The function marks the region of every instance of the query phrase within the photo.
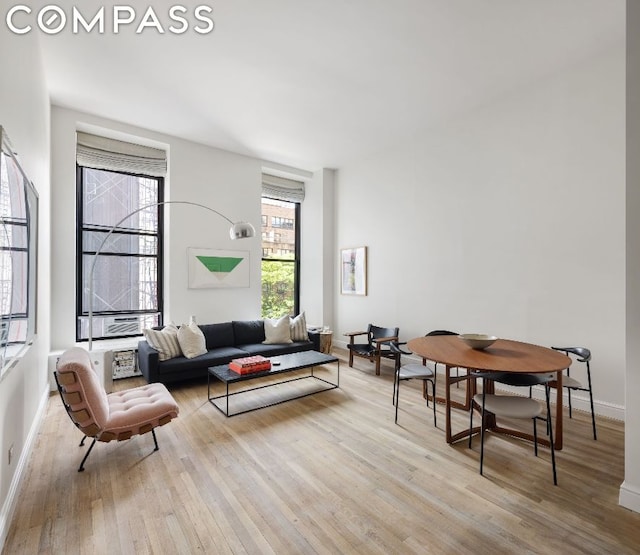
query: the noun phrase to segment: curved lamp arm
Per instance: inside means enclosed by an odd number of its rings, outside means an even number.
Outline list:
[[[148,204],[129,213],[113,225],[101,242],[93,256],[92,262],[89,273],[89,297],[88,318],[89,322],[88,339],[88,350],[92,351],[93,333],[93,294],[94,272],[97,260],[102,251],[102,249],[113,232],[117,230],[120,225],[128,219],[137,213],[150,208],[170,204],[181,204],[190,205],[202,208],[216,214],[226,220],[231,224],[230,233],[231,240],[255,237],[255,228],[251,223],[245,222],[234,222],[222,213],[206,205],[190,201],[171,200]]]

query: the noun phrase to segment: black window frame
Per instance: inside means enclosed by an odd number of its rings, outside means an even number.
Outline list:
[[[301,265],[300,261],[301,249],[301,202],[285,201],[294,205],[294,215],[295,219],[293,223],[295,245],[293,261],[289,258],[262,257],[260,262],[266,261],[294,263],[294,307],[292,316],[300,314],[300,273]],[[283,202],[281,199],[276,199],[267,195],[262,195],[260,199],[268,199]],[[273,215],[272,218],[272,227],[282,227],[273,225]],[[262,295],[262,281],[261,279],[261,297]]]
[[[88,311],[83,312],[82,307],[84,281],[83,264],[84,256],[96,255],[96,251],[84,251],[83,246],[83,232],[88,231],[106,231],[95,229],[86,229],[84,225],[84,181],[83,172],[84,168],[110,172],[118,174],[155,180],[158,184],[157,199],[157,252],[156,256],[157,280],[157,310],[97,311],[93,309],[93,317],[158,314],[158,324],[162,327],[164,319],[164,212],[163,208],[164,196],[164,177],[84,166],[76,164],[76,305],[75,316],[76,342],[86,342],[89,338],[81,337],[81,318],[88,318]],[[99,335],[93,336],[91,340],[119,339],[143,336],[142,331],[140,333],[123,335],[111,335],[107,336]],[[110,256],[151,257],[148,254],[144,255],[131,253],[101,253],[100,256]],[[137,235],[142,234],[130,231],[123,231],[124,234]]]

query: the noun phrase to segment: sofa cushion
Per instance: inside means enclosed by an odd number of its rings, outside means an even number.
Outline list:
[[[189,324],[182,324],[178,331],[178,339],[182,353],[186,358],[190,359],[207,353],[207,351],[204,334],[198,326],[193,322]]]
[[[235,346],[234,331],[234,325],[230,322],[226,322],[224,323],[220,323],[200,325],[198,327],[202,330],[205,337],[207,350],[210,350],[221,347]]]
[[[290,320],[290,333],[292,341],[308,341],[309,339],[306,324],[306,320],[305,313],[303,312]]]
[[[251,355],[260,354],[268,358],[274,356],[309,350],[313,350],[314,346],[311,341],[304,341],[300,342],[296,342],[279,344],[253,344],[241,345],[238,347]]]
[[[278,319],[264,319],[264,325],[265,339],[262,344],[274,344],[291,343],[290,318],[288,314]]]
[[[152,347],[158,351],[160,361],[165,361],[182,355],[177,335],[179,329],[171,322],[161,330],[149,329],[145,329],[143,332],[147,341]]]
[[[237,346],[245,344],[249,344],[262,343],[265,339],[264,324],[262,320],[253,320],[249,321],[232,321],[235,340],[234,344]]]
[[[233,347],[219,347],[199,356],[191,359],[180,357],[165,361],[158,366],[158,373],[161,375],[178,373],[193,369],[203,369],[203,376],[207,375],[206,368],[212,366],[226,364],[235,358],[239,358],[249,356],[249,352]]]

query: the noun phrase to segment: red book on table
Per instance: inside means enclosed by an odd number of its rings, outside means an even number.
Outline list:
[[[270,360],[260,355],[253,356],[234,359],[229,363],[229,369],[237,373],[242,374],[253,372],[258,372],[271,369],[271,364]]]

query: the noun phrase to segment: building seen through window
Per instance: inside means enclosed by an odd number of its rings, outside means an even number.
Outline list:
[[[161,210],[157,203],[162,200],[162,178],[134,175],[118,172],[79,167],[78,174],[79,203],[78,210],[78,254],[82,264],[78,265],[77,340],[88,338],[88,321],[89,303],[93,302],[93,338],[121,337],[139,335],[143,328],[158,325],[161,321],[162,305]],[[89,279],[95,253],[113,225],[132,212],[135,213],[122,222],[102,247],[96,261],[92,285],[94,298],[89,297],[90,286]],[[135,211],[146,206],[145,210]]]
[[[298,292],[299,248],[298,230],[299,216],[299,203],[281,201],[262,197],[262,317],[267,318],[279,317],[287,314],[294,315],[298,310]]]

